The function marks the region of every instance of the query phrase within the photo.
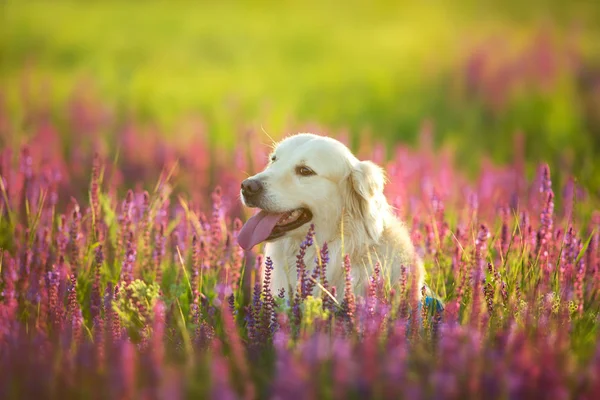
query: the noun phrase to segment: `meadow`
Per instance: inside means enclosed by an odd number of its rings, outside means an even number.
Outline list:
[[[326,243],[314,243],[309,230],[303,246],[320,246],[321,259],[297,262],[298,286],[289,303],[269,289],[268,269],[264,282],[257,280],[258,254],[244,254],[235,241],[245,214],[237,195],[245,171],[257,171],[264,165],[268,150],[253,133],[240,134],[238,141],[250,144],[233,153],[211,153],[203,139],[178,149],[133,123],[121,127],[119,155],[111,159],[98,151],[96,131],[102,127],[89,119],[90,107],[74,101],[66,112],[69,152],[66,158],[59,145],[59,129],[41,112],[28,118],[34,138],[20,149],[5,148],[2,153],[2,300],[0,304],[1,390],[2,398],[172,398],[195,397],[228,398],[466,398],[593,397],[600,384],[599,310],[600,306],[600,217],[595,203],[573,179],[555,194],[549,167],[542,164],[532,182],[524,179],[523,158],[501,168],[490,164],[483,168],[475,185],[455,168],[450,151],[439,153],[425,145],[418,149],[397,145],[392,161],[384,161],[381,143],[365,143],[359,154],[385,165],[390,179],[386,193],[410,228],[412,237],[427,265],[429,286],[445,303],[444,309],[417,301],[416,288],[406,277],[392,289],[374,264],[367,298],[355,298],[349,288],[331,288],[321,277],[328,266]],[[422,137],[432,134],[425,125]]]
[[[423,398],[446,399],[595,398],[600,390],[600,166],[596,159],[600,146],[600,79],[594,7],[564,8],[561,2],[548,2],[550,23],[533,25],[530,6],[522,4],[481,9],[468,0],[459,8],[430,4],[397,9],[385,1],[370,9],[353,2],[348,7],[264,3],[234,7],[228,3],[182,9],[153,1],[139,14],[134,4],[99,2],[84,8],[68,3],[8,3],[3,4],[0,133],[0,398],[160,398],[271,399]],[[375,161],[387,171],[386,196],[408,228],[427,269],[427,283],[435,297],[418,298],[418,289],[406,275],[393,286],[374,262],[366,297],[354,297],[348,285],[334,288],[323,278],[326,268],[351,268],[351,258],[338,267],[329,265],[326,243],[316,243],[309,225],[298,255],[311,245],[320,248],[317,260],[297,259],[298,285],[288,300],[269,289],[270,259],[264,280],[259,278],[260,250],[243,252],[236,237],[249,212],[239,201],[240,181],[265,167],[272,138],[301,130],[332,136],[348,144],[360,158]]]

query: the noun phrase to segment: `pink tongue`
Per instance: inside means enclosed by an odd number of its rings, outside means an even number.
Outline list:
[[[268,238],[268,237],[279,220],[283,215],[283,213],[268,213],[261,210],[261,211],[249,219],[243,226],[238,235],[238,243],[243,249],[248,250]]]

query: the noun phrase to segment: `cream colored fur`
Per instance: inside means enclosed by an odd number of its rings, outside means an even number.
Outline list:
[[[276,159],[262,172],[253,177],[262,181],[265,186],[265,195],[259,207],[269,212],[283,212],[302,207],[310,209],[313,214],[312,222],[315,227],[315,246],[309,247],[304,258],[308,271],[312,271],[317,250],[327,241],[330,258],[327,268],[327,277],[329,284],[336,287],[338,299],[343,296],[344,282],[343,255],[349,253],[352,265],[352,281],[355,294],[364,295],[369,276],[373,273],[373,267],[378,260],[381,264],[384,277],[393,285],[398,285],[402,266],[406,267],[409,282],[416,282],[422,287],[425,274],[422,262],[416,254],[408,232],[403,223],[396,218],[383,193],[385,178],[383,170],[370,161],[359,161],[342,143],[330,138],[304,133],[288,137],[276,145],[272,154]],[[283,287],[288,295],[296,289],[296,255],[309,227],[308,223],[267,244],[264,253],[273,260],[272,289],[276,291]],[[307,177],[299,176],[296,172],[297,165],[305,165],[314,170],[316,175]]]

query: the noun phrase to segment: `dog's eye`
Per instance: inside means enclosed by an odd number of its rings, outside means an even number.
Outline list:
[[[308,167],[304,166],[299,166],[297,167],[296,168],[296,172],[298,175],[305,176],[309,176],[316,175],[316,174],[313,170]]]
[[[275,162],[277,159],[278,158],[274,155],[272,155],[270,159],[272,161],[270,162]]]

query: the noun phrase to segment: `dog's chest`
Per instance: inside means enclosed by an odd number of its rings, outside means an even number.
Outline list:
[[[267,243],[265,250],[265,256],[270,257],[273,262],[272,282],[271,285],[273,291],[278,292],[281,288],[285,289],[287,295],[294,292],[296,287],[299,263],[298,258],[299,250],[297,246],[292,246],[286,241],[281,241],[276,243]],[[313,246],[306,249],[304,257],[304,264],[308,274],[311,273],[315,265],[314,260],[316,256],[316,252]]]
[[[271,288],[276,293],[283,287],[287,296],[296,290],[298,271],[298,245],[294,246],[288,243],[275,242],[277,243],[268,243],[265,249],[265,255],[271,258],[273,262],[273,267]],[[345,282],[345,277],[340,245],[334,242],[328,243],[329,251],[329,261],[326,266],[326,278],[330,287],[335,287],[339,299],[343,294]],[[310,276],[318,265],[317,258],[317,250],[314,245],[307,248],[303,259],[307,275]],[[353,287],[355,292],[364,280],[359,268],[355,265],[351,271]],[[320,291],[315,288],[315,292]],[[316,271],[320,274],[320,270]]]

